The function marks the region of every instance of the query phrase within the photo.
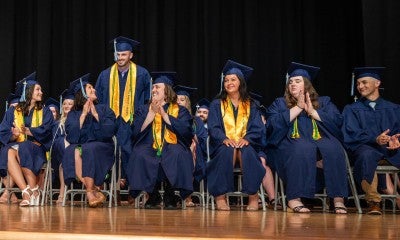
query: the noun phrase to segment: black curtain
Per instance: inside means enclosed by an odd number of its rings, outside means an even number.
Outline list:
[[[91,0],[67,1],[37,0],[9,1],[0,2],[0,64],[1,74],[0,101],[5,102],[6,96],[15,90],[15,83],[35,70],[46,96],[56,98],[75,79],[86,73],[91,73],[91,81],[95,82],[100,71],[112,64],[112,47],[109,42],[113,38],[122,35],[141,42],[140,48],[134,54],[134,61],[152,71],[174,70],[178,72],[180,84],[200,88],[192,99],[192,103],[203,97],[211,99],[219,92],[221,70],[228,58],[255,68],[249,83],[249,89],[264,96],[264,104],[268,105],[277,97],[282,96],[286,71],[290,62],[295,61],[321,67],[320,73],[314,83],[319,95],[329,95],[340,109],[346,104],[351,102],[350,92],[351,70],[357,66],[387,66],[383,82],[385,97],[398,102],[397,78],[400,74],[400,40],[399,19],[396,15],[400,9],[400,0],[377,1],[373,0],[333,1],[304,0],[298,1],[233,0],[229,1],[211,0],[114,0]],[[4,112],[4,103],[0,110]]]

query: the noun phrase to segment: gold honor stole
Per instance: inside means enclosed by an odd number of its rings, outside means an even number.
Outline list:
[[[223,121],[226,135],[229,139],[237,141],[243,138],[246,134],[247,124],[249,119],[250,109],[250,101],[248,100],[244,102],[239,100],[238,111],[236,121],[235,121],[233,105],[228,97],[226,100],[221,100],[221,112],[223,117]]]
[[[164,140],[168,143],[173,144],[177,144],[177,139],[176,134],[169,130],[164,126],[164,130],[162,130],[162,118],[160,114],[156,113],[153,123],[152,130],[153,128],[153,149],[157,150],[157,156],[160,157],[161,155],[162,150],[164,142]],[[178,104],[174,103],[171,103],[168,108],[167,113],[167,114],[177,118],[177,117],[179,113],[179,108]],[[164,133],[164,139],[162,139],[162,133]]]
[[[114,112],[117,118],[120,114],[124,121],[132,123],[133,119],[134,109],[134,99],[136,87],[136,76],[137,68],[135,63],[130,62],[126,85],[124,91],[122,107],[121,114],[120,111],[120,91],[119,82],[118,67],[117,62],[112,66],[110,72],[110,84],[109,91],[110,107]]]
[[[17,127],[20,131],[22,127],[25,126],[25,121],[23,113],[21,109],[15,109],[14,112],[14,119],[15,127]],[[41,125],[42,124],[43,114],[43,109],[38,110],[37,111],[35,107],[33,114],[32,122],[31,123],[31,127],[37,127]],[[27,138],[28,137],[24,134],[20,134],[18,138],[17,137],[16,142],[22,142],[26,140]]]

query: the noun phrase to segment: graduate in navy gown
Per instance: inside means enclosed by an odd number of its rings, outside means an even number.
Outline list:
[[[110,67],[102,71],[99,75],[96,84],[96,94],[98,97],[99,103],[108,105],[114,112],[117,118],[117,131],[116,135],[119,148],[121,149],[121,168],[120,185],[123,189],[126,185],[125,169],[132,150],[131,131],[131,125],[134,119],[134,114],[137,109],[148,101],[150,97],[150,92],[151,78],[149,72],[143,67],[133,62],[133,53],[138,47],[140,43],[132,39],[120,36],[112,40],[114,52],[114,59],[115,63]]]
[[[66,139],[65,124],[66,119],[74,104],[74,93],[66,88],[61,95],[61,102],[62,102],[60,119],[54,122],[53,129],[53,141],[51,153],[51,163],[52,169],[55,169],[54,176],[59,178],[59,185],[60,183],[59,191],[59,195],[56,204],[58,205],[62,204],[63,200],[63,195],[65,188],[65,184],[63,174],[62,164],[61,163],[64,155],[65,149],[69,144]]]
[[[11,203],[18,203],[18,199],[15,194],[15,193],[12,192],[10,196],[10,191],[6,188],[4,188],[4,190],[0,198],[0,204],[5,203],[9,203],[11,200]],[[19,101],[20,97],[20,96],[17,95],[13,93],[10,93],[7,98],[6,103],[6,111],[12,106],[16,107]],[[14,187],[14,182],[11,177],[7,176],[6,176],[1,179],[2,184],[6,187]],[[2,147],[2,145],[0,142],[0,146]]]
[[[16,107],[10,107],[7,111],[0,126],[0,141],[4,146],[1,151],[0,166],[0,172],[2,176],[7,176],[7,171],[11,177],[21,190],[23,199],[20,203],[20,206],[39,206],[40,194],[39,186],[37,184],[37,177],[43,165],[46,161],[46,151],[49,150],[51,142],[51,127],[53,123],[53,117],[51,112],[46,108],[44,108],[42,103],[43,93],[40,85],[36,80],[36,73],[34,72],[22,80],[17,85],[16,94],[21,96],[19,103]]]
[[[348,213],[343,203],[348,194],[345,157],[343,148],[341,143],[342,137],[341,131],[342,117],[337,108],[327,96],[319,96],[311,82],[317,75],[320,68],[292,62],[289,68],[284,97],[277,98],[267,110],[267,153],[268,159],[273,161],[279,176],[285,182],[289,211],[296,212],[311,212],[303,204],[301,198],[314,198],[316,191],[316,183],[317,161],[322,159],[327,196],[334,199],[334,212],[338,214]]]
[[[208,127],[207,124],[209,109],[210,103],[208,99],[202,98],[204,99],[200,99],[199,101],[196,105],[196,111],[195,116],[199,117],[203,122],[206,129]]]
[[[193,183],[195,191],[199,191],[200,181],[206,177],[205,173],[207,154],[207,143],[208,133],[201,118],[194,116],[193,119],[193,129],[194,137],[190,148],[192,153],[194,165],[193,179]],[[177,95],[177,103],[182,106],[186,108],[190,113],[192,115],[190,96],[198,89],[179,85],[173,88]],[[191,195],[185,199],[187,207],[194,207],[195,205],[192,200]]]
[[[62,162],[65,181],[66,185],[70,184],[76,177],[84,184],[88,201],[90,207],[97,207],[102,205],[105,200],[105,196],[101,192],[99,188],[104,182],[106,176],[114,162],[114,146],[112,138],[115,133],[115,114],[107,105],[101,104],[97,104],[97,98],[94,87],[89,82],[89,78],[90,74],[87,74],[72,82],[69,89],[75,93],[73,110],[69,112],[65,124],[66,139],[70,145],[66,148]]]
[[[261,116],[254,102],[249,99],[246,82],[254,69],[231,60],[228,60],[223,70],[223,79],[221,79],[221,93],[211,102],[208,119],[208,127],[210,139],[210,156],[211,160],[207,163],[207,180],[209,193],[215,197],[217,206],[217,210],[229,211],[230,209],[225,196],[226,193],[236,191],[234,187],[234,166],[242,168],[243,182],[242,192],[249,195],[249,201],[246,209],[251,211],[258,210],[258,190],[262,180],[266,172],[262,165],[256,149],[259,149],[262,138],[263,124],[261,120]]]
[[[262,139],[262,143],[259,149],[256,149],[261,160],[262,164],[266,171],[266,173],[262,181],[262,184],[268,196],[268,200],[267,207],[271,209],[275,208],[275,194],[274,177],[273,173],[271,169],[273,162],[269,160],[267,163],[266,146],[266,107],[262,104],[263,98],[262,96],[253,92],[249,93],[255,103],[261,115],[262,123],[263,121],[264,126],[262,134],[263,135]]]
[[[160,188],[160,182],[164,181],[164,207],[167,209],[175,209],[180,198],[175,195],[175,190],[179,190],[181,199],[185,199],[193,190],[193,172],[194,166],[190,147],[193,138],[192,117],[186,108],[178,105],[176,94],[173,89],[174,82],[176,78],[176,72],[153,72],[152,76],[154,80],[152,90],[152,97],[150,103],[142,106],[135,112],[135,119],[132,132],[133,132],[134,145],[127,169],[127,175],[132,197],[136,198],[142,190],[149,194],[149,198],[145,204],[145,208],[158,208],[161,201],[159,192]]]
[[[353,74],[356,81],[357,89],[361,96],[358,101],[346,106],[343,111],[344,123],[343,127],[344,141],[345,145],[354,161],[355,180],[361,185],[362,189],[366,194],[365,198],[368,203],[368,214],[382,214],[380,205],[381,197],[377,190],[378,178],[375,172],[379,161],[385,159],[391,164],[400,168],[400,145],[399,141],[400,133],[400,105],[396,104],[384,99],[380,96],[379,89],[381,83],[383,67],[362,67],[360,68],[355,68]],[[351,87],[354,89],[354,82]]]

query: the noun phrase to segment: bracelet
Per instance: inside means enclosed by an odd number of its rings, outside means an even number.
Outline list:
[[[298,105],[296,105],[298,108],[303,109],[305,108],[303,108]]]

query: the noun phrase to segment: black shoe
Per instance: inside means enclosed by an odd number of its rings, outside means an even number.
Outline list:
[[[149,198],[146,202],[144,206],[145,209],[160,209],[161,207],[160,205],[161,201],[161,197],[158,191],[156,191],[154,192],[149,194]]]
[[[182,201],[181,200],[181,198],[177,195],[175,195],[175,191],[166,191],[164,197],[164,209],[169,210],[174,210],[178,208],[178,202]]]

